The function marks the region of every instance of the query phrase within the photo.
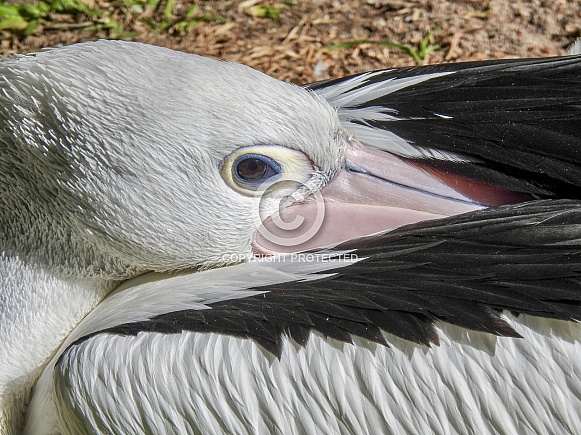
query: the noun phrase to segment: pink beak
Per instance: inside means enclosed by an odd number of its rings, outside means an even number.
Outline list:
[[[286,207],[264,220],[256,233],[253,245],[254,253],[258,255],[301,252],[317,248],[331,246],[347,240],[387,231],[409,224],[452,216],[495,205],[523,200],[522,195],[516,192],[509,192],[469,179],[439,172],[427,166],[422,166],[414,161],[402,159],[386,152],[358,144],[350,144],[345,153],[345,165],[330,182],[306,201]]]

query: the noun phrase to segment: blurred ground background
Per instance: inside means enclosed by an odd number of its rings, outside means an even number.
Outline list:
[[[42,48],[101,38],[134,40],[247,64],[280,79],[302,83],[393,66],[503,58],[552,56],[564,54],[568,46],[581,36],[581,0],[369,0],[353,1],[325,0],[307,1],[291,0],[282,2],[257,0],[235,1],[127,0],[46,0],[42,2],[27,0],[0,0],[0,51],[5,55],[37,51]]]

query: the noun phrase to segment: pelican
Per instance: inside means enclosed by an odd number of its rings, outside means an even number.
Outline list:
[[[441,65],[376,71],[300,87],[275,80],[248,67],[138,43],[98,40],[0,61],[0,434],[278,433],[283,434],[466,434],[581,433],[581,82],[581,56]]]

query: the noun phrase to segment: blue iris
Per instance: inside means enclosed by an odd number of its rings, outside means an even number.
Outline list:
[[[233,166],[233,172],[234,176],[239,183],[244,184],[257,185],[282,172],[280,165],[272,159],[264,155],[258,154],[245,154],[235,159]]]

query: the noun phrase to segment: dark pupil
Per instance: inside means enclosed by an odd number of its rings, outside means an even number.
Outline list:
[[[266,163],[260,159],[254,158],[248,158],[239,162],[237,167],[237,171],[240,177],[246,180],[255,180],[259,179],[264,176],[266,172],[268,167]]]

